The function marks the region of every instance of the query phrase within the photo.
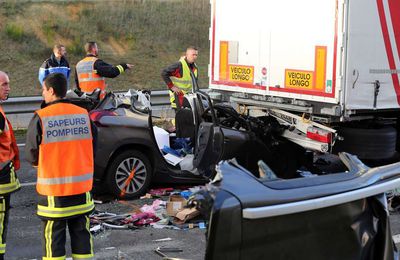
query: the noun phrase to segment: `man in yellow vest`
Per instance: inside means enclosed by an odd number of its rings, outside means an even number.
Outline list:
[[[43,259],[66,259],[65,245],[67,225],[71,238],[71,249],[73,259],[90,259],[94,258],[92,237],[89,229],[90,221],[88,216],[94,209],[94,203],[90,192],[92,188],[94,167],[93,158],[93,143],[92,126],[86,110],[70,103],[64,98],[67,90],[67,82],[65,76],[60,73],[49,74],[44,81],[42,89],[45,105],[42,109],[36,111],[28,127],[26,144],[25,148],[26,158],[33,165],[38,167],[38,173],[36,189],[39,195],[38,202],[37,214],[42,221],[43,232],[42,237]]]
[[[99,88],[101,91],[101,96],[104,97],[106,88],[105,78],[114,78],[123,73],[128,69],[133,68],[133,65],[124,63],[122,63],[116,66],[109,64],[98,58],[99,49],[98,48],[97,43],[92,41],[85,44],[86,57],[77,63],[75,73],[76,87],[83,92],[88,93],[92,93],[95,89]]]
[[[198,69],[195,63],[197,59],[198,55],[198,49],[192,46],[187,48],[184,56],[177,62],[171,65],[163,70],[161,75],[163,79],[167,85],[170,91],[170,97],[171,107],[175,109],[179,109],[183,104],[183,96],[187,93],[192,91],[193,87],[193,79],[197,82],[198,76]]]
[[[10,194],[20,188],[20,184],[15,172],[20,166],[18,149],[11,124],[7,118],[1,106],[0,107],[0,259],[4,259],[4,256],[6,248],[6,239],[10,205]],[[0,102],[7,100],[10,91],[9,78],[6,72],[0,71]]]

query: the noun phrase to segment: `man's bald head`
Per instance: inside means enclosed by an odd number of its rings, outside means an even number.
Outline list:
[[[191,46],[187,48],[185,55],[185,57],[188,63],[191,64],[195,63],[196,59],[197,61],[198,53],[198,48],[193,46]]]
[[[0,72],[0,101],[3,101],[8,99],[8,97],[10,90],[9,80],[8,76],[5,72],[1,71]]]

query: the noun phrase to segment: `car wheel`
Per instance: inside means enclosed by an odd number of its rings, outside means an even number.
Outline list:
[[[144,193],[147,189],[151,181],[152,173],[152,167],[147,157],[141,152],[134,150],[129,150],[123,152],[116,157],[115,158],[108,169],[106,181],[110,192],[117,197],[128,199],[136,197]]]

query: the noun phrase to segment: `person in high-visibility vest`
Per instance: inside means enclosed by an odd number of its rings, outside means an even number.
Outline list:
[[[85,45],[86,57],[77,63],[75,70],[75,75],[76,87],[81,91],[87,93],[92,93],[95,89],[99,88],[101,91],[101,96],[104,97],[106,89],[106,85],[105,78],[114,78],[123,73],[128,69],[132,69],[134,65],[123,63],[116,66],[109,64],[98,58],[99,49],[96,42],[87,42]]]
[[[88,215],[94,210],[94,203],[90,192],[92,188],[94,166],[93,157],[93,126],[90,122],[88,112],[84,109],[72,104],[64,98],[67,90],[67,82],[63,74],[57,73],[48,75],[42,87],[42,93],[45,103],[44,107],[36,111],[29,125],[25,147],[26,159],[34,166],[38,167],[37,183],[36,188],[39,196],[38,201],[37,214],[42,222],[43,259],[66,259],[65,247],[66,235],[66,228],[68,227],[71,239],[71,249],[73,259],[92,259],[94,256],[92,239],[89,228],[90,222]]]
[[[20,168],[19,153],[11,123],[7,118],[0,104],[0,259],[4,259],[4,255],[6,250],[6,235],[8,223],[10,206],[10,194],[20,189],[20,184],[15,172]],[[10,90],[9,77],[4,71],[0,71],[0,102],[7,101]]]
[[[170,91],[170,97],[171,107],[175,109],[179,109],[183,104],[183,96],[187,93],[193,91],[193,79],[197,82],[198,78],[198,70],[197,66],[195,62],[198,56],[198,49],[192,46],[187,48],[184,56],[177,62],[164,69],[161,74],[163,79],[167,85]]]

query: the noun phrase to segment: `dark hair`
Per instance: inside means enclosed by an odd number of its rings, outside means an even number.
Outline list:
[[[44,83],[45,86],[48,91],[49,88],[53,88],[55,95],[60,98],[64,98],[66,94],[67,90],[67,81],[65,76],[61,73],[51,73],[45,78]]]
[[[90,52],[95,46],[96,44],[97,46],[96,42],[92,41],[90,41],[86,43],[84,47],[84,48],[86,52],[86,53],[90,53]]]
[[[64,47],[65,49],[65,46],[61,44],[55,44],[53,48],[53,51],[58,50],[62,50],[60,49]]]

